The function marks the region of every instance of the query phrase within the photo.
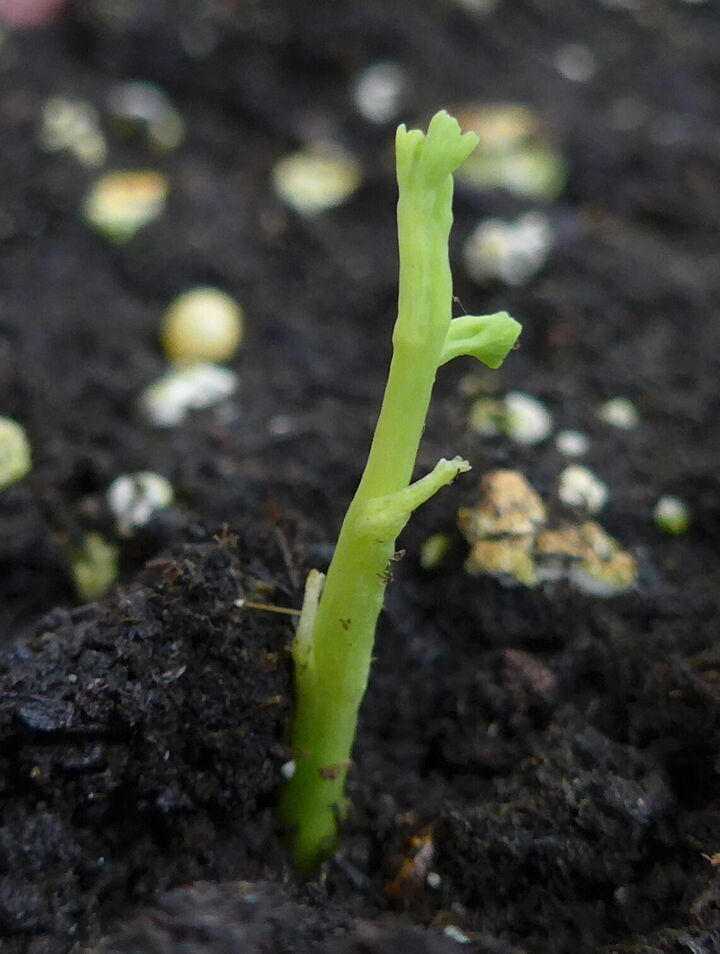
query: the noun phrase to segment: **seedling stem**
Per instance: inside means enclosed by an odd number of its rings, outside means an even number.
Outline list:
[[[457,356],[471,354],[495,369],[500,365],[517,338],[521,327],[504,312],[484,317],[468,316],[452,319],[452,282],[447,248],[452,219],[453,172],[478,144],[474,133],[462,134],[456,120],[443,111],[434,116],[426,134],[400,126],[395,137],[399,194],[397,212],[400,261],[398,315],[393,334],[393,355],[383,401],[363,477],[345,516],[326,580],[314,570],[307,579],[306,596],[293,649],[296,671],[296,713],[292,742],[296,771],[281,795],[281,817],[294,831],[294,856],[300,869],[310,870],[334,844],[360,704],[367,686],[376,622],[382,606],[396,539],[414,510],[471,466],[461,457],[440,460],[429,474],[410,483],[438,366]]]

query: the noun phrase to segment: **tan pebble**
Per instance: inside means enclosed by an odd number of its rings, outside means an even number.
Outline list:
[[[164,208],[168,190],[167,178],[160,173],[151,171],[134,172],[119,172],[107,174],[96,181],[86,199],[83,210],[84,219],[96,229],[114,241],[119,242],[129,241],[138,231],[161,214]]]
[[[507,534],[516,535],[532,533],[547,520],[546,509],[539,495],[520,472],[509,470],[498,470],[489,473],[483,478],[479,490],[478,504],[473,508],[461,510],[459,514],[460,526],[467,539],[472,543],[481,538]]]
[[[534,586],[537,581],[535,566],[532,553],[533,534],[523,534],[494,539],[479,540],[473,547],[465,563],[465,569],[470,575],[489,574],[507,582],[514,582],[530,587]]]
[[[240,306],[230,295],[219,289],[211,287],[198,287],[184,292],[176,297],[164,315],[161,335],[164,348],[169,360],[178,363],[201,361],[214,363],[227,361],[235,355],[242,340],[244,329],[243,312]]]
[[[538,534],[536,545],[538,563],[543,565],[540,573],[541,579],[551,579],[565,574],[577,588],[591,595],[600,596],[610,596],[628,589],[634,585],[637,579],[637,562],[628,552],[595,521],[588,521],[582,524],[564,527]]]

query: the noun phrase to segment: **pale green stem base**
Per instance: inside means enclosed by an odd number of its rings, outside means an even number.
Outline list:
[[[283,792],[280,809],[282,819],[298,825],[294,843],[295,856],[300,868],[311,868],[320,856],[333,847],[338,815],[342,809],[344,785],[354,737],[358,711],[367,682],[375,623],[380,611],[394,553],[394,541],[414,510],[470,466],[458,457],[452,461],[441,460],[432,472],[409,486],[388,496],[370,499],[364,506],[351,508],[341,532],[336,553],[317,606],[317,579],[309,580],[299,628],[300,638],[294,646],[297,670],[297,712],[293,735],[295,775]],[[322,653],[302,635],[309,631],[331,634],[322,644]],[[351,551],[340,544],[347,533],[352,534],[354,545]],[[356,572],[356,561],[365,569],[361,575]],[[353,662],[348,670],[347,657]],[[350,608],[351,616],[342,616]]]

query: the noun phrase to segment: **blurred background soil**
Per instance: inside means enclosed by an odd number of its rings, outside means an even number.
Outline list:
[[[354,918],[395,917],[439,937],[449,925],[480,952],[720,951],[717,876],[720,848],[718,595],[720,579],[720,268],[720,13],[713,0],[450,0],[337,2],[76,0],[55,23],[29,31],[4,29],[0,46],[0,412],[24,425],[33,451],[32,473],[0,494],[0,637],[5,647],[1,705],[0,950],[37,954],[95,943],[109,926],[161,892],[197,879],[262,879],[292,894],[288,916],[338,905],[288,953],[352,934]],[[508,310],[524,324],[521,344],[495,376],[482,375],[466,358],[442,369],[417,468],[424,472],[439,456],[466,455],[475,469],[420,512],[401,540],[406,555],[395,567],[350,783],[353,808],[340,852],[316,884],[294,887],[270,813],[286,752],[290,623],[240,612],[234,593],[297,608],[306,569],[325,564],[367,448],[389,357],[397,280],[392,141],[397,122],[423,126],[440,107],[469,116],[489,107],[522,107],[493,115],[523,128],[542,158],[532,187],[511,181],[457,182],[452,249],[458,314]],[[608,598],[581,592],[563,580],[531,589],[468,573],[455,512],[476,502],[479,479],[494,468],[518,469],[543,496],[554,520],[585,519],[557,497],[560,472],[576,461],[591,469],[608,491],[598,520],[638,565],[633,585]],[[142,394],[169,368],[158,337],[162,315],[175,294],[197,285],[219,286],[243,305],[247,335],[228,368],[238,376],[233,395],[169,428],[157,427],[141,409]],[[128,169],[160,172],[169,188],[163,211],[122,245],[88,224],[82,205],[99,176]],[[335,206],[303,215],[277,190],[277,163],[291,152],[331,148],[353,158],[359,180]],[[489,217],[515,223],[542,222],[543,254],[523,275],[479,275],[466,250],[473,229]],[[108,503],[107,490],[117,476],[147,469],[170,480],[175,501],[132,535],[122,533]],[[550,416],[546,434],[531,443],[477,431],[477,400],[501,402],[512,391],[531,396]],[[104,603],[81,605],[70,566],[92,533],[119,549],[119,584]],[[147,124],[117,121],[117,93],[130,81],[153,83],[185,131],[162,149]],[[98,160],[47,144],[47,106],[53,96],[86,106],[105,147]],[[682,497],[692,515],[688,531],[671,536],[657,527],[652,510],[663,495]],[[433,533],[448,537],[444,561],[424,569],[421,546]],[[569,429],[585,435],[586,453],[570,460],[556,436]],[[613,398],[627,399],[624,427],[600,411]],[[372,99],[372,77],[385,77],[386,100]]]

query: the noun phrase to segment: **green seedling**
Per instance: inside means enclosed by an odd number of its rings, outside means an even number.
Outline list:
[[[393,334],[393,353],[384,398],[364,473],[344,520],[326,579],[315,570],[310,573],[293,649],[296,685],[296,711],[291,744],[296,771],[281,794],[280,817],[293,833],[294,857],[299,868],[309,871],[334,846],[360,704],[367,684],[377,619],[382,607],[398,536],[415,509],[471,466],[464,458],[441,459],[429,474],[410,482],[438,367],[458,356],[471,355],[492,368],[499,367],[519,336],[520,325],[506,313],[452,318],[452,285],[448,248],[452,216],[453,173],[479,142],[475,133],[462,134],[456,120],[442,110],[430,122],[427,134],[400,126],[395,139],[399,198],[397,211],[400,265],[398,315]]]

